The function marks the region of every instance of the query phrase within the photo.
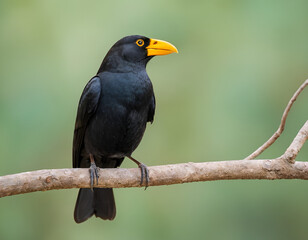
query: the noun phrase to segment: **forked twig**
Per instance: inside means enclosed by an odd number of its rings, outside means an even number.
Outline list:
[[[249,160],[254,159],[258,156],[265,150],[274,143],[281,134],[283,132],[288,114],[293,104],[296,100],[299,95],[308,84],[308,78],[299,88],[294,94],[290,100],[287,106],[284,111],[283,115],[282,116],[280,125],[277,131],[261,146],[255,151],[247,157],[246,156],[245,160]]]

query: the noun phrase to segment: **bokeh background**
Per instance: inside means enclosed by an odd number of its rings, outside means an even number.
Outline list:
[[[242,159],[252,152],[271,136],[278,127],[283,110],[296,89],[308,76],[308,1],[270,1],[266,0],[254,1],[177,1],[173,0],[139,1],[44,1],[6,1],[0,0],[0,175],[42,169],[71,167],[71,153],[73,130],[78,101],[85,84],[96,72],[104,56],[114,42],[126,35],[138,34],[169,41],[177,47],[180,53],[154,58],[148,65],[147,70],[155,88],[157,108],[154,124],[149,126],[141,144],[134,154],[136,158],[148,165]],[[73,220],[73,210],[77,193],[77,189],[30,193],[0,199],[0,239],[136,239],[251,239],[307,239],[308,229],[308,187],[307,182],[297,180],[262,181],[258,180],[238,180],[195,183],[139,189],[115,189],[118,215],[113,222],[93,218],[78,226]],[[289,115],[285,131],[275,144],[263,154],[260,158],[275,158],[283,153],[307,118],[308,88],[299,97]],[[306,143],[296,160],[308,161],[308,147]],[[131,161],[124,161],[123,167],[136,167]]]

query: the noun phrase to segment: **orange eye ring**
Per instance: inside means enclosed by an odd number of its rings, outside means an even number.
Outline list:
[[[144,40],[140,39],[139,38],[136,42],[136,44],[140,47],[142,47],[144,44]]]

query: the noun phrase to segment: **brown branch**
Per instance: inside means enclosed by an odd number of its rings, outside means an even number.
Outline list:
[[[149,167],[150,175],[150,181],[149,186],[169,185],[174,184],[203,181],[238,179],[308,179],[308,162],[295,162],[293,165],[294,160],[304,143],[308,138],[308,120],[301,129],[285,153],[280,158],[263,160],[241,160],[214,162],[190,163]],[[53,169],[51,170],[41,170],[10,175],[0,177],[0,197],[38,191],[43,191],[55,189],[84,188],[89,188],[90,183],[89,178],[89,169]],[[140,169],[100,169],[100,177],[97,187],[119,188],[130,187],[140,187],[139,183],[140,179]]]
[[[149,167],[150,175],[150,179],[149,186],[154,186],[167,185],[203,181],[239,179],[303,179],[308,180],[308,162],[298,162],[291,164],[281,159],[267,160],[241,160],[214,162],[188,163]],[[0,197],[2,197],[38,191],[44,191],[56,189],[85,188],[89,188],[89,173],[88,169],[52,169],[50,170],[41,170],[10,175],[0,177]],[[101,169],[98,187],[118,188],[139,187],[140,177],[140,170],[136,168],[131,169]]]
[[[277,131],[260,147],[254,152],[244,159],[247,160],[254,159],[258,156],[265,150],[274,143],[281,134],[283,132],[288,114],[293,104],[296,100],[299,95],[304,89],[308,84],[308,78],[299,88],[294,94],[290,100],[288,104],[283,113],[280,125]]]

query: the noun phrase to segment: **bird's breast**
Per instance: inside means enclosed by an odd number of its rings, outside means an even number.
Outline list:
[[[102,83],[102,89],[99,103],[95,114],[89,124],[86,133],[86,147],[90,152],[94,152],[99,155],[110,156],[121,154],[130,154],[137,147],[141,140],[146,126],[149,108],[153,93],[152,85],[149,79],[141,75],[123,74],[107,74],[104,76],[100,76]]]
[[[125,106],[129,108],[136,109],[146,108],[150,103],[153,93],[152,84],[145,71],[144,73],[124,73],[120,74],[118,73],[114,73],[107,75],[104,79],[104,76],[101,77],[102,81],[102,102],[111,103],[116,103]]]

